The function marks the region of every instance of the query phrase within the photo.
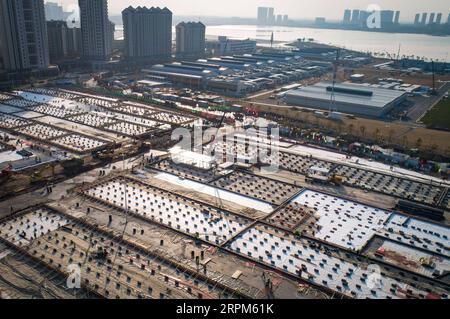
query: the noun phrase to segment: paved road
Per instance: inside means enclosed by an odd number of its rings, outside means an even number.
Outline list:
[[[109,164],[103,167],[94,169],[76,176],[76,177],[61,182],[53,185],[53,192],[48,194],[45,187],[11,198],[0,201],[0,218],[7,216],[11,213],[11,205],[14,211],[21,210],[31,206],[48,202],[55,201],[57,202],[62,196],[67,196],[67,191],[85,182],[88,183],[92,183],[100,177],[100,169],[105,171],[108,176],[111,172],[120,171],[123,169],[130,169],[134,166],[136,166],[141,162],[133,158],[123,161],[119,161],[112,164]],[[151,151],[145,154],[147,158],[151,152],[154,152],[154,156],[161,154],[157,151]]]
[[[419,121],[427,112],[429,110],[435,106],[450,89],[450,82],[446,82],[438,89],[438,93],[436,96],[424,97],[419,97],[415,99],[415,105],[408,111],[407,116],[414,122]]]

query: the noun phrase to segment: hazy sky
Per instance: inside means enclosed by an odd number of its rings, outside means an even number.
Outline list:
[[[385,9],[401,10],[401,15],[400,20],[405,21],[412,20],[417,12],[442,12],[445,20],[450,12],[449,0],[371,0],[367,1],[363,0],[225,0],[116,0],[109,0],[109,11],[110,15],[120,14],[123,9],[129,5],[136,6],[167,6],[175,15],[222,16],[231,17],[235,16],[246,17],[256,17],[256,6],[271,6],[275,8],[275,14],[288,14],[292,18],[313,18],[319,16],[323,16],[330,19],[341,19],[345,8],[356,9],[365,9],[371,4],[375,4]],[[47,2],[57,2],[67,7],[77,4],[78,0],[44,0]]]

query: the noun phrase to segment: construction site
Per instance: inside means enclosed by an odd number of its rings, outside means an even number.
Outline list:
[[[195,115],[158,106],[57,88],[36,88],[0,94],[0,167],[2,171],[0,193],[0,298],[82,299],[360,299],[449,299],[450,293],[450,182],[438,177],[351,156],[271,134],[246,130],[242,124],[224,124],[225,112],[219,123],[207,121],[208,127],[216,130],[216,135],[203,137],[189,150],[179,148],[171,135],[177,127],[193,132],[202,122]]]

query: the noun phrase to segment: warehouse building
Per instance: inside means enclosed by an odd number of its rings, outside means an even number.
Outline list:
[[[316,109],[327,110],[331,109],[335,111],[352,114],[374,117],[381,117],[387,113],[394,107],[404,102],[407,96],[406,92],[375,87],[368,87],[356,84],[342,83],[335,86],[334,91],[334,99],[333,106],[331,102],[333,90],[332,83],[326,82],[321,82],[314,85],[292,90],[287,92],[285,97],[286,101],[289,105],[296,105]]]

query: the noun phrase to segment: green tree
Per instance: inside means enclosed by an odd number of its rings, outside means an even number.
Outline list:
[[[354,124],[349,124],[348,127],[348,131],[350,135],[353,135],[354,128]]]
[[[419,137],[416,142],[416,148],[419,149],[420,149],[423,143],[423,142],[422,138]]]
[[[367,128],[363,125],[360,126],[360,131],[362,136],[365,137],[366,129]]]

